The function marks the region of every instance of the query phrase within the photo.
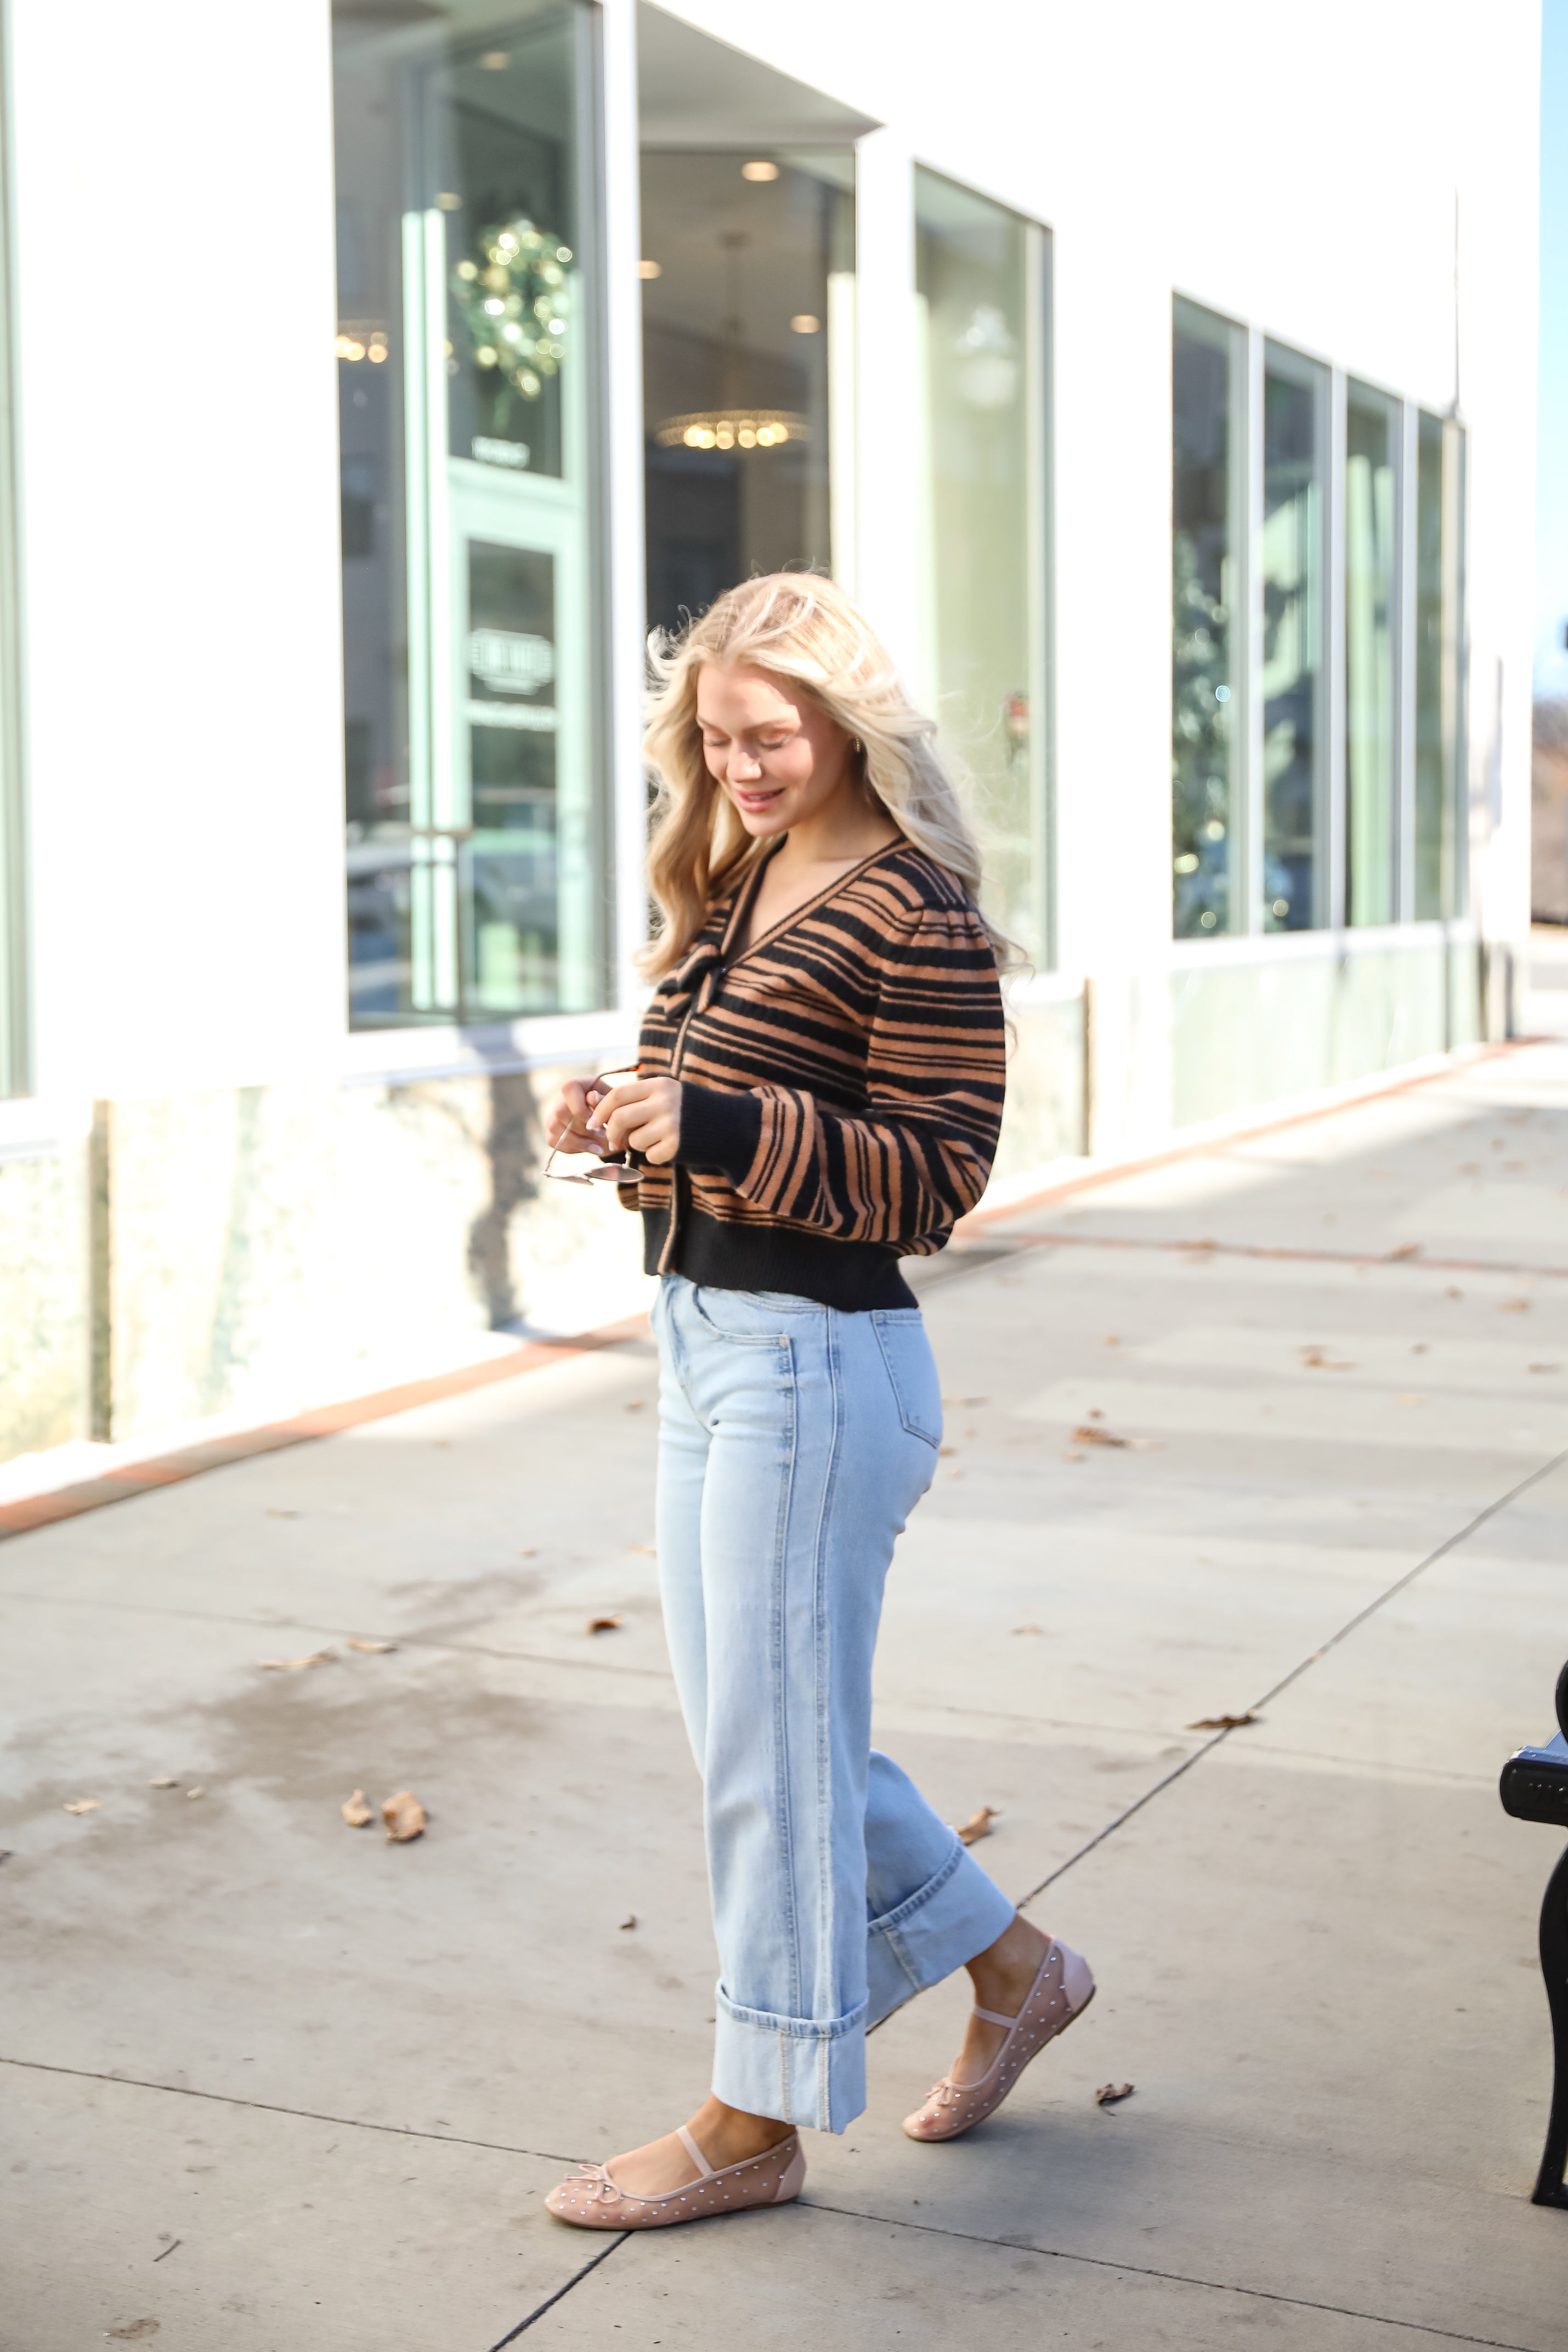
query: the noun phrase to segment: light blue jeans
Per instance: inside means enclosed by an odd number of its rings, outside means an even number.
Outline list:
[[[666,1276],[653,1309],[662,1364],[657,1538],[665,1627],[685,1724],[703,1778],[710,1884],[719,1963],[714,2092],[736,2108],[839,2133],[864,2109],[866,2028],[991,1945],[1015,1910],[894,1762],[870,1748],[872,1664],[887,1567],[908,1513],[932,1482],[941,1429],[939,1380],[917,1309],[843,1313],[797,1297],[714,1289]]]

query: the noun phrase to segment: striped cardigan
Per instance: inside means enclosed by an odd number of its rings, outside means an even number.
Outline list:
[[[621,1195],[644,1215],[647,1268],[722,1288],[785,1291],[852,1311],[913,1304],[898,1259],[938,1251],[985,1188],[996,1147],[1003,1106],[1005,1026],[993,950],[962,884],[913,845],[902,841],[875,853],[748,948],[736,952],[762,867],[715,905],[687,955],[653,995],[640,1035],[640,1073],[676,1075],[683,1085],[680,1146],[673,1165],[644,1170],[640,1186]]]

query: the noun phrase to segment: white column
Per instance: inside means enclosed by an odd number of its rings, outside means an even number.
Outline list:
[[[913,156],[908,144],[891,130],[869,133],[857,147],[857,411],[855,560],[858,599],[914,691],[919,677],[918,508],[919,358],[915,322]]]
[[[602,0],[603,244],[606,394],[602,541],[608,570],[604,606],[608,638],[605,665],[611,819],[607,833],[614,870],[613,976],[617,1003],[633,1003],[641,986],[632,959],[646,937],[646,897],[643,873],[647,832],[646,784],[641,749],[646,635],[642,337],[641,330],[639,146],[635,0]]]

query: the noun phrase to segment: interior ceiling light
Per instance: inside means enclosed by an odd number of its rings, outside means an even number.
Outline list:
[[[654,280],[662,275],[662,265],[653,259],[644,258],[640,260],[637,265],[637,276],[643,280]]]
[[[774,161],[758,159],[746,162],[741,166],[742,177],[750,183],[769,183],[779,179],[780,167]]]
[[[656,430],[657,445],[666,447],[681,446],[700,449],[767,448],[809,438],[807,420],[797,413],[758,409],[699,412],[667,418]]]
[[[719,404],[709,410],[668,416],[655,428],[654,439],[660,447],[701,450],[767,449],[810,438],[807,419],[798,413],[754,406],[744,398],[744,326],[740,310],[740,255],[747,241],[744,233],[722,232],[719,241],[728,254],[728,314],[723,321],[725,342],[719,377]],[[776,173],[777,166],[768,165],[769,174]]]
[[[791,317],[789,323],[791,331],[800,335],[809,335],[819,331],[821,320],[813,314],[802,313]]]
[[[478,61],[482,68],[494,71],[504,70],[510,65],[510,56],[508,52],[497,49],[483,53]]]

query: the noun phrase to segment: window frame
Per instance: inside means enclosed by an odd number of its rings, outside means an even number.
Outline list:
[[[1346,619],[1346,472],[1350,371],[1176,288],[1171,301],[1171,343],[1196,313],[1210,331],[1233,333],[1243,344],[1245,398],[1233,403],[1231,478],[1246,483],[1245,515],[1232,551],[1244,614],[1244,656],[1233,658],[1232,692],[1240,708],[1231,785],[1233,821],[1240,835],[1232,863],[1232,889],[1245,877],[1228,929],[1176,933],[1174,882],[1171,899],[1172,949],[1204,960],[1213,942],[1293,939],[1300,951],[1311,939],[1366,941],[1381,931],[1462,923],[1470,911],[1466,789],[1469,686],[1466,590],[1468,553],[1468,436],[1462,416],[1389,389],[1357,373],[1353,380],[1392,403],[1395,469],[1393,913],[1390,924],[1351,929],[1347,901]],[[1263,614],[1264,378],[1276,357],[1317,385],[1317,442],[1324,488],[1320,519],[1322,650],[1314,698],[1317,846],[1313,921],[1292,932],[1268,929],[1264,898],[1265,793],[1262,692]],[[1438,915],[1416,913],[1419,441],[1423,415],[1441,425],[1445,450],[1444,523],[1455,535],[1441,557],[1446,594],[1452,593],[1453,740],[1448,752],[1449,842]]]
[[[1025,382],[1036,387],[1035,415],[1026,420],[1025,571],[1030,607],[1028,685],[1031,709],[1040,709],[1038,760],[1031,760],[1030,822],[1032,909],[1040,952],[1031,964],[1038,973],[1055,973],[1059,961],[1058,761],[1056,694],[1056,534],[1054,319],[1054,234],[1049,224],[915,152],[909,163],[910,293],[915,291],[914,253],[920,227],[920,182],[923,177],[941,183],[1016,221],[1024,232]],[[936,680],[920,677],[921,700],[936,704]],[[916,483],[916,497],[924,502],[929,486]]]

